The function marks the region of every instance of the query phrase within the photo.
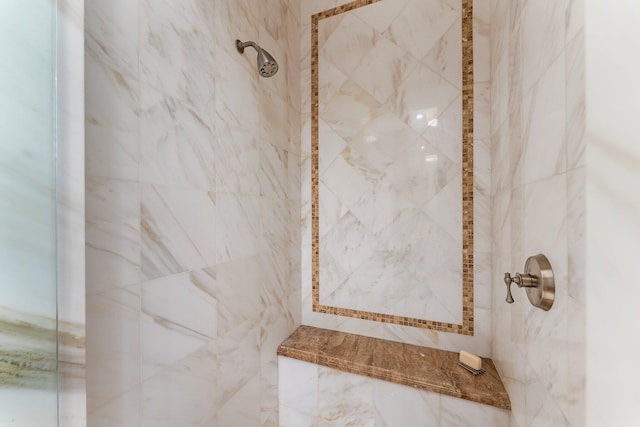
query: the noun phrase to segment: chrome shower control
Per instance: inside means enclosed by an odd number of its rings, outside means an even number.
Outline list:
[[[528,298],[532,305],[547,311],[552,307],[555,297],[555,286],[554,275],[550,264],[547,258],[543,254],[539,254],[528,258],[525,264],[524,273],[517,273],[512,277],[510,273],[505,273],[504,280],[507,290],[506,302],[510,304],[514,302],[511,292],[510,284],[514,283],[520,288],[525,287]]]

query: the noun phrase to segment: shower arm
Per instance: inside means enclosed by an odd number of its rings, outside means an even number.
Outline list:
[[[246,47],[252,47],[258,52],[260,52],[261,48],[254,42],[253,41],[241,42],[240,40],[236,40],[236,46],[239,53],[243,54]]]

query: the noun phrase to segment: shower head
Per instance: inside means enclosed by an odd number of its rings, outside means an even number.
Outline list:
[[[277,73],[278,69],[278,65],[275,59],[268,52],[263,49],[258,45],[252,41],[244,42],[244,43],[239,40],[236,40],[236,46],[239,53],[243,54],[246,47],[250,46],[254,48],[257,52],[257,67],[260,75],[267,78],[271,77]]]

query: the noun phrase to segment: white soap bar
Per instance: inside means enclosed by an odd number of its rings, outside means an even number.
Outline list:
[[[460,351],[459,357],[459,361],[464,364],[474,369],[479,370],[482,368],[482,359],[474,354],[464,351]]]

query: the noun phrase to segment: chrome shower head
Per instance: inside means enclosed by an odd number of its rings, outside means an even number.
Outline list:
[[[242,54],[244,53],[244,49],[249,46],[253,47],[257,52],[257,67],[260,75],[266,78],[271,77],[277,73],[279,67],[275,59],[268,52],[263,49],[253,41],[244,42],[244,43],[239,40],[236,40],[236,46],[239,53]]]

